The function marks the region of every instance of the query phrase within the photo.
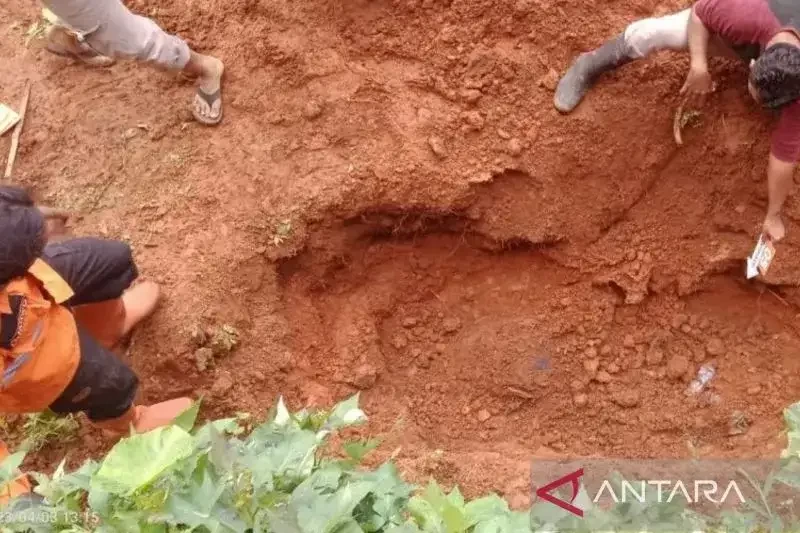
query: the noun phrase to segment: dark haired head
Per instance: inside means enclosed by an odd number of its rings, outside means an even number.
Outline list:
[[[749,82],[753,95],[762,106],[774,109],[780,108],[800,98],[800,48],[792,44],[784,43],[778,43],[767,48],[764,52],[752,65]]]
[[[14,278],[24,275],[33,263],[42,253],[45,243],[46,224],[43,217],[26,191],[17,187],[0,186],[0,285],[4,284]]]

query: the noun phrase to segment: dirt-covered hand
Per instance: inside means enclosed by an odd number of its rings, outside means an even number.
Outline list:
[[[69,213],[63,210],[52,208],[45,206],[38,206],[39,211],[40,211],[45,219],[46,228],[48,241],[64,239],[67,234],[66,223],[69,218]]]
[[[763,231],[773,242],[777,242],[783,239],[785,235],[785,227],[779,215],[768,215],[765,219],[763,225]]]
[[[704,69],[697,69],[691,68],[688,74],[685,82],[680,92],[681,95],[685,95],[693,103],[702,103],[706,95],[715,90],[715,85],[709,72]]]
[[[64,219],[58,218],[50,218],[46,220],[46,238],[48,242],[51,242],[64,239],[67,235],[67,230]]]

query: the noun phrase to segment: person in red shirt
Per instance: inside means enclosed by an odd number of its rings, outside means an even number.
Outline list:
[[[632,23],[621,33],[593,51],[580,55],[560,80],[554,96],[554,105],[561,113],[569,113],[580,103],[594,82],[602,73],[660,50],[688,51],[690,55],[690,69],[680,93],[698,99],[715,89],[708,67],[708,55],[737,56],[749,63],[750,72],[748,86],[751,96],[763,107],[781,112],[771,140],[771,149],[767,169],[769,201],[762,229],[772,241],[778,241],[784,237],[785,229],[780,213],[792,185],[794,170],[800,154],[800,5],[792,0],[700,0],[691,8],[664,17],[643,19]]]

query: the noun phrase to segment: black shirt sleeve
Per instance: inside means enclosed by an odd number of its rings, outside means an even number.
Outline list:
[[[62,277],[70,286],[75,294],[65,304],[74,306],[118,298],[133,282],[138,276],[138,271],[132,257],[132,252],[129,246],[123,242],[93,238],[77,238],[49,244],[45,247],[42,259]]]

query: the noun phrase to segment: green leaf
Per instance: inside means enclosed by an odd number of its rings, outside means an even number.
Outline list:
[[[179,493],[172,493],[167,501],[166,510],[174,518],[176,522],[194,527],[204,526],[211,530],[219,527],[220,523],[212,513],[226,487],[225,483],[220,483],[211,472],[208,463],[204,462],[198,469],[199,470],[189,484],[188,489]]]
[[[796,459],[792,459],[782,466],[775,476],[775,480],[796,489],[800,489],[800,462]]]
[[[789,431],[800,432],[800,402],[797,402],[784,409],[784,420]]]
[[[200,408],[202,401],[202,397],[197,401],[192,403],[192,405],[174,419],[172,424],[190,433],[194,427]]]
[[[254,488],[269,491],[274,490],[274,484],[275,478],[287,478],[288,480],[297,479],[293,484],[298,483],[311,474],[315,464],[315,455],[318,445],[314,432],[298,430],[279,437],[264,435],[265,441],[253,444],[239,459],[242,464],[247,467],[252,474],[252,480]]]
[[[26,452],[20,451],[9,455],[0,463],[0,485],[4,485],[12,481],[20,475],[19,468],[25,458]]]
[[[214,426],[209,428],[210,444],[209,459],[220,472],[228,472],[232,471],[235,460],[235,454],[229,442],[224,439],[222,435]]]
[[[227,435],[236,434],[241,430],[237,418],[226,418],[207,423],[198,429],[195,434],[195,448],[199,450],[207,447],[211,445],[211,432],[215,430],[218,434]]]
[[[510,513],[508,505],[505,500],[494,494],[467,503],[464,508],[467,521],[471,526],[485,521],[489,521],[498,517],[504,517]]]
[[[293,423],[293,418],[289,412],[282,397],[279,397],[278,401],[275,407],[274,416],[270,422],[275,425],[280,426],[285,426]]]
[[[447,533],[443,518],[429,501],[419,496],[416,496],[410,499],[407,508],[409,513],[421,530],[427,533]]]
[[[89,491],[91,478],[99,468],[99,464],[92,460],[88,460],[77,470],[68,474],[64,471],[65,461],[62,462],[51,477],[36,473],[32,473],[37,483],[35,492],[43,496],[51,503],[58,504],[63,502],[71,510],[77,510],[79,506],[74,500],[78,499],[79,494]]]
[[[324,469],[316,471],[294,490],[288,503],[266,513],[267,530],[282,533],[296,532],[303,533],[333,533],[363,531],[354,520],[353,512],[362,500],[370,493],[371,483],[362,481],[341,484],[342,471],[332,464]]]
[[[362,501],[354,512],[355,517],[366,531],[380,531],[388,525],[394,523],[398,524],[404,521],[404,510],[413,488],[404,482],[400,477],[395,466],[391,463],[385,463],[375,471],[354,473],[349,479],[368,483],[371,487],[369,495]]]
[[[443,518],[447,531],[451,533],[465,531],[469,526],[465,516],[463,505],[463,498],[457,488],[449,496],[445,497],[439,486],[435,482],[431,482],[426,489],[423,495],[434,507]]]
[[[746,513],[735,511],[727,510],[720,513],[721,523],[723,530],[729,533],[748,533],[754,530],[758,522],[756,515],[751,513]]]
[[[424,531],[455,533],[466,531],[470,526],[466,518],[463,503],[463,498],[458,490],[454,490],[450,496],[446,496],[436,482],[431,480],[422,494],[418,497],[413,498],[409,503],[409,510]]]
[[[363,411],[359,407],[359,394],[357,394],[341,402],[334,407],[325,423],[323,427],[323,432],[328,432],[346,427],[350,427],[365,422],[367,418]]]
[[[343,448],[346,454],[356,463],[360,463],[367,454],[375,449],[380,445],[380,441],[377,439],[365,439],[367,440],[355,441],[350,441],[343,444]]]
[[[456,507],[463,513],[464,511],[465,500],[458,487],[455,487],[447,497],[448,500],[452,505]]]
[[[418,526],[412,522],[408,522],[401,525],[397,525],[391,526],[386,530],[386,533],[422,533]]]
[[[154,481],[179,462],[192,454],[194,447],[191,435],[179,427],[173,425],[159,428],[144,434],[137,434],[122,440],[112,449],[103,461],[98,471],[91,480],[92,488],[97,487],[114,494],[129,495]]]

